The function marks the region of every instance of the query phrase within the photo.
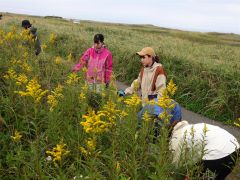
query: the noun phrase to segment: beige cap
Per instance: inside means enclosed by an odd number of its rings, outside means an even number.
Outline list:
[[[140,56],[151,55],[153,57],[157,56],[156,55],[153,49],[154,48],[148,47],[143,48],[140,52],[135,53]]]

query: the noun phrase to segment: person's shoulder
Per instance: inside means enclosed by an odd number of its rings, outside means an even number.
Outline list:
[[[112,54],[110,50],[106,47],[104,47],[104,51],[109,54]]]

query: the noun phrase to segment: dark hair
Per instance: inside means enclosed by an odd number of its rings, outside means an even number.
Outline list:
[[[27,28],[31,27],[30,21],[28,20],[23,20],[22,23],[22,27]]]
[[[156,57],[153,57],[153,60],[158,63],[160,62],[160,58],[158,56],[154,56]]]
[[[99,42],[103,43],[104,41],[104,36],[101,34],[98,34],[94,35],[94,40],[93,38],[94,42],[95,43],[99,43]]]
[[[153,57],[152,56],[153,61],[159,63],[160,62],[160,58],[157,56]],[[146,55],[149,57],[151,57],[151,55]]]

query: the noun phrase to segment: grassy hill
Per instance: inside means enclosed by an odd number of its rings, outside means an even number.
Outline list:
[[[132,25],[104,23],[89,21],[81,21],[80,24],[75,24],[70,21],[64,19],[51,17],[29,17],[22,15],[4,14],[4,18],[0,22],[2,28],[8,29],[13,25],[20,26],[21,20],[27,18],[38,28],[38,33],[43,45],[52,33],[56,33],[58,43],[55,49],[51,53],[65,57],[70,53],[74,53],[76,63],[80,56],[86,49],[92,45],[92,38],[94,34],[100,32],[104,34],[106,43],[113,54],[114,60],[114,69],[118,79],[129,83],[137,76],[140,65],[136,56],[134,56],[135,52],[146,46],[152,46],[160,57],[168,75],[168,79],[172,78],[178,85],[179,90],[176,98],[182,105],[190,110],[200,113],[208,117],[218,120],[226,121],[235,119],[240,116],[240,65],[239,61],[240,51],[240,36],[236,34],[228,34],[212,32],[213,33],[202,33],[183,31],[157,27],[150,25]]]
[[[174,166],[172,159],[173,155],[168,146],[168,129],[163,125],[160,138],[153,144],[153,120],[146,115],[140,129],[137,125],[137,119],[136,115],[141,105],[139,98],[135,95],[124,98],[119,98],[114,83],[100,93],[90,91],[86,85],[83,72],[71,73],[71,69],[85,50],[92,45],[92,38],[95,33],[103,33],[105,37],[105,42],[113,54],[115,78],[130,83],[138,74],[140,67],[139,59],[134,53],[146,46],[152,46],[160,57],[168,75],[168,80],[173,79],[179,88],[175,97],[183,106],[212,118],[224,121],[233,120],[239,117],[240,99],[239,90],[240,86],[239,57],[240,36],[233,34],[205,33],[188,32],[157,27],[150,25],[129,25],[82,21],[78,24],[60,17],[47,16],[43,17],[20,15],[5,13],[0,21],[0,138],[0,179],[118,179],[122,180],[133,179],[184,179],[185,175],[192,179],[199,179],[199,166],[193,161],[194,153],[182,159],[178,166]],[[32,39],[26,31],[22,31],[21,24],[22,19],[29,19],[33,25],[38,28],[38,34],[42,44],[43,51],[39,56],[35,56]],[[240,168],[236,168],[230,179],[238,176]],[[169,121],[169,117],[162,117],[165,123]],[[211,173],[206,176],[212,177]]]

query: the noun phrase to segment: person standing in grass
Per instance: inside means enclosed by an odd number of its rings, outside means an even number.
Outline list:
[[[237,157],[239,156],[239,152],[240,148],[239,143],[235,137],[231,134],[225,130],[217,126],[212,125],[203,123],[194,124],[190,124],[186,121],[181,121],[176,124],[173,128],[172,135],[170,143],[170,148],[173,152],[173,163],[177,166],[182,163],[185,163],[187,157],[192,161],[196,162],[196,165],[201,164],[203,167],[202,173],[205,173],[207,169],[215,173],[216,177],[215,180],[224,180],[227,175],[231,173],[236,163]]]
[[[166,75],[162,65],[159,61],[158,57],[155,53],[152,47],[145,47],[140,51],[136,53],[140,58],[143,66],[140,71],[137,79],[133,81],[130,87],[126,88],[124,91],[122,90],[119,91],[119,96],[124,96],[127,94],[132,94],[140,88],[143,105],[142,109],[138,113],[138,124],[140,125],[146,111],[154,121],[154,135],[155,137],[159,136],[161,126],[163,125],[162,120],[158,116],[163,113],[164,109],[156,104],[152,105],[145,102],[151,101],[155,101],[157,103],[159,98],[161,97],[163,92],[166,88]],[[173,124],[178,121],[182,119],[181,107],[177,102],[173,101],[175,105],[173,109],[169,112],[172,116],[170,120],[170,124]]]
[[[35,48],[35,55],[39,55],[39,54],[41,51],[41,46],[39,38],[37,36],[37,28],[33,27],[29,20],[23,20],[22,22],[22,26],[24,29],[28,29],[30,33],[30,36],[31,34],[35,44],[34,46]]]
[[[119,94],[120,96],[124,96],[126,94],[132,94],[138,89],[140,89],[143,103],[143,105],[146,101],[158,98],[162,95],[162,91],[166,88],[166,76],[165,72],[161,63],[159,63],[159,59],[157,55],[155,53],[152,47],[145,47],[140,51],[136,53],[140,58],[143,66],[140,71],[137,79],[134,80],[130,87],[126,88],[124,91],[120,90]]]
[[[94,88],[95,87],[97,91],[100,91],[103,84],[107,87],[109,86],[111,76],[112,72],[112,54],[106,46],[105,47],[104,40],[104,36],[101,34],[96,34],[93,39],[93,45],[91,48],[87,49],[81,57],[78,64],[74,65],[73,72],[77,72],[83,68],[84,67],[88,68],[87,69],[86,75],[86,79],[88,83],[90,88]]]

